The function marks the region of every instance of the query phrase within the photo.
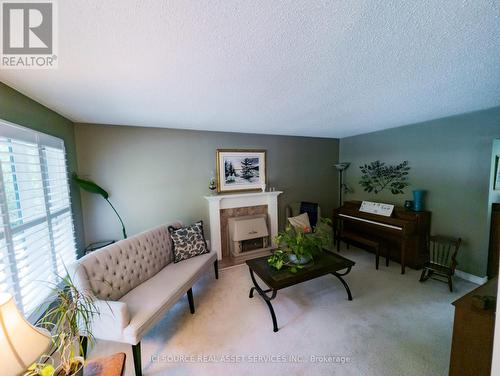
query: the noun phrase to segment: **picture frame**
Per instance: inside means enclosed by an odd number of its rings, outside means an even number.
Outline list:
[[[222,193],[242,192],[257,191],[265,189],[266,179],[266,150],[254,149],[217,149],[216,154],[217,192]]]
[[[500,190],[500,155],[497,155],[495,161],[494,177],[493,182],[493,189],[496,190]]]

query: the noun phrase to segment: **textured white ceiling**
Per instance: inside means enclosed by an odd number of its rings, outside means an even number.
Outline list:
[[[59,66],[58,70],[16,71],[0,71],[2,81],[76,122],[83,122],[258,133],[337,137],[343,137],[500,105],[500,0],[383,0],[318,1],[222,0],[205,1],[59,0]]]

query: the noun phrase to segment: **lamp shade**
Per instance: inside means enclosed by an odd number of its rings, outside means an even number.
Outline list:
[[[19,311],[16,306],[14,300],[10,294],[0,294],[0,362],[2,375],[11,376],[17,375],[23,372],[34,362],[38,359],[40,355],[47,351],[51,343],[50,335],[47,331],[35,327],[30,324]]]
[[[349,167],[350,166],[350,162],[340,162],[336,164],[335,163],[334,166],[338,171],[343,171]]]

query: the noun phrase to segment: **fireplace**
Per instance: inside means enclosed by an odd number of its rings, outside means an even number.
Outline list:
[[[267,221],[267,214],[259,214],[257,215],[232,217],[228,219],[228,230],[227,234],[231,256],[236,259],[256,254],[269,249],[269,233]]]
[[[220,267],[224,267],[242,263],[247,259],[267,255],[272,248],[272,239],[277,235],[278,227],[278,196],[283,192],[277,191],[271,192],[259,192],[213,195],[204,197],[208,202],[210,225],[210,243],[212,250],[217,252],[220,263]],[[262,222],[266,223],[267,234],[245,238],[237,236],[236,245],[230,235],[229,220],[233,218],[242,218],[244,217],[254,217],[249,219],[259,218],[260,225],[259,229],[263,229]],[[257,229],[251,229],[247,232],[257,231]]]
[[[260,249],[265,247],[266,241],[265,243],[265,238],[261,237],[259,238],[244,240],[243,240],[239,242],[240,250],[242,253]]]

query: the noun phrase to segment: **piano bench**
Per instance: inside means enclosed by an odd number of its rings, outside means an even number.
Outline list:
[[[376,256],[376,268],[378,271],[379,265],[379,259],[380,255],[381,243],[375,240],[363,237],[356,233],[350,232],[343,230],[339,235],[337,241],[337,251],[340,252],[340,242],[343,241],[348,245],[351,243],[362,246],[366,247],[374,251]],[[387,248],[385,257],[386,259],[386,266],[389,266],[389,253]]]

